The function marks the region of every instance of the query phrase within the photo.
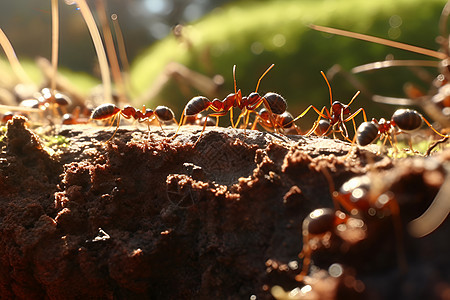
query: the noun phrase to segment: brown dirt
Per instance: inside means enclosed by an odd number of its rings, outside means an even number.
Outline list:
[[[288,290],[310,284],[316,298],[347,299],[448,299],[450,292],[449,221],[425,238],[413,238],[403,229],[408,271],[400,272],[396,255],[397,244],[390,216],[367,221],[367,239],[350,247],[343,238],[334,237],[332,247],[318,250],[313,257],[312,275],[299,284],[294,278],[301,270],[301,260],[297,257],[302,248],[301,226],[305,217],[315,208],[333,206],[329,183],[321,170],[328,170],[337,188],[349,179],[373,170],[374,178],[384,178],[373,189],[377,192],[390,191],[399,203],[404,227],[428,207],[444,181],[446,165],[450,159],[449,150],[429,158],[419,157],[394,160],[354,146],[355,154],[346,156],[351,147],[348,143],[326,138],[287,136],[257,131],[217,128],[207,129],[196,147],[192,147],[202,128],[185,126],[175,139],[165,138],[174,132],[175,128],[152,129],[151,135],[132,128],[121,127],[111,143],[103,144],[111,135],[111,130],[82,125],[57,127],[56,133],[70,138],[70,144],[54,153],[43,147],[38,137],[24,127],[24,119],[14,118],[8,128],[0,158],[0,299],[251,299],[273,299],[271,288],[276,285]],[[342,264],[344,273],[334,278],[326,272],[332,263]]]

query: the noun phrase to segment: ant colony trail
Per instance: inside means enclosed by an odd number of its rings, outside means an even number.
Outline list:
[[[0,299],[424,299],[444,299],[450,289],[449,237],[450,232],[449,213],[450,160],[448,112],[448,51],[438,52],[312,24],[311,29],[363,39],[439,58],[439,76],[433,81],[429,93],[403,99],[377,95],[382,102],[428,103],[414,107],[404,107],[383,118],[374,118],[359,99],[357,88],[342,102],[333,99],[331,78],[321,71],[329,96],[299,112],[294,111],[284,91],[264,91],[271,77],[280,76],[274,63],[255,76],[256,84],[253,92],[238,89],[238,65],[230,65],[233,77],[233,88],[220,96],[191,95],[179,109],[161,104],[134,105],[125,74],[128,64],[116,15],[108,21],[106,1],[98,0],[95,13],[85,0],[77,0],[72,3],[88,28],[97,56],[103,84],[99,99],[87,99],[66,86],[58,70],[59,1],[51,1],[53,25],[51,63],[45,59],[49,76],[41,85],[30,81],[4,32],[0,30],[0,43],[11,65],[18,86],[28,85],[32,92],[9,103],[1,103],[2,123],[0,137]],[[411,65],[412,61],[385,61],[384,67]],[[448,3],[441,14],[445,23],[449,10]],[[314,114],[314,122],[306,122],[306,114]]]

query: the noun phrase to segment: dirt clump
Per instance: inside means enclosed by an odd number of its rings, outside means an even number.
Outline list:
[[[184,126],[176,138],[171,138],[176,128],[152,129],[150,134],[130,128],[120,128],[110,143],[102,143],[111,137],[111,131],[81,125],[57,127],[57,133],[70,139],[69,144],[54,151],[43,146],[38,137],[26,128],[24,118],[15,117],[8,125],[5,142],[0,157],[0,290],[1,298],[47,299],[195,299],[274,299],[270,289],[275,285],[287,290],[303,286],[315,278],[322,278],[309,286],[318,294],[321,290],[320,280],[329,279],[336,283],[324,289],[333,298],[342,298],[344,294],[360,300],[369,295],[374,299],[412,299],[422,292],[437,298],[449,289],[448,242],[435,239],[449,233],[448,222],[427,237],[419,239],[409,237],[406,231],[404,240],[409,271],[404,275],[397,275],[396,243],[391,224],[392,218],[380,218],[375,231],[368,231],[367,242],[345,249],[319,251],[314,258],[316,271],[303,282],[297,282],[294,277],[301,271],[302,222],[315,208],[334,207],[330,187],[338,188],[351,178],[371,172],[386,180],[377,189],[390,192],[398,199],[404,231],[408,222],[422,214],[431,203],[447,176],[445,167],[450,157],[448,151],[438,156],[427,158],[420,157],[394,161],[389,158],[344,142],[326,138],[287,136],[257,131],[221,128],[207,129],[194,149],[193,144],[200,135],[201,127]],[[357,284],[345,284],[344,277],[332,277],[324,270],[333,263],[342,264],[345,276],[352,276]],[[324,174],[324,170],[331,175],[332,183]]]

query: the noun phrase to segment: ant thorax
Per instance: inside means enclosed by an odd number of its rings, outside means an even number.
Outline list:
[[[126,105],[122,110],[121,112],[124,117],[127,118],[131,118],[131,117],[135,118],[136,114],[136,109],[133,107],[129,105]]]
[[[377,121],[374,119],[372,119],[376,121],[376,125],[380,134],[386,133],[392,128],[395,126],[395,123],[391,121],[387,121],[386,119],[382,118],[378,121]]]
[[[332,112],[332,122],[335,123],[339,122],[340,120],[345,118],[349,116],[351,114],[349,106],[344,104],[339,101],[334,101],[332,104],[331,108]]]

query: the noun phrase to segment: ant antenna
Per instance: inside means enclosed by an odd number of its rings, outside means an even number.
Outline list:
[[[126,99],[125,90],[123,80],[121,74],[113,39],[110,27],[107,20],[106,11],[106,6],[104,0],[97,0],[96,3],[97,7],[97,11],[100,21],[103,34],[105,41],[106,51],[109,61],[111,65],[111,73],[119,94],[119,98],[122,100]]]
[[[353,32],[333,28],[310,24],[309,27],[315,30],[324,32],[353,38],[380,44],[400,49],[413,52],[420,54],[437,58],[443,60],[449,57],[445,54],[440,52],[419,47],[385,39],[381,38]]]
[[[356,98],[360,93],[360,91],[357,91],[350,101],[347,105],[348,106],[352,105],[350,104],[355,100],[353,99],[357,99]]]
[[[274,64],[272,64],[261,76],[258,81],[257,84],[255,91],[255,94],[258,90],[259,86],[262,79],[274,66]]]
[[[1,28],[0,29],[0,44],[4,51],[10,64],[12,69],[18,80],[22,82],[23,83],[31,84],[33,83],[24,70],[18,59],[12,46],[9,40]]]
[[[236,69],[236,65],[233,65],[233,74],[234,86],[234,90],[236,96],[237,91],[236,78],[235,73]]]
[[[111,102],[112,100],[111,84],[110,73],[106,55],[100,35],[94,19],[88,5],[85,0],[73,0],[77,4],[84,19],[91,35],[98,57],[103,86],[104,94],[104,98],[105,102]]]
[[[52,54],[51,52],[52,58],[51,57],[52,65],[52,69],[53,73],[50,79],[50,83],[51,93],[55,93],[56,87],[56,80],[58,64],[59,40],[59,15],[58,0],[51,0],[52,20]]]
[[[333,102],[332,99],[332,90],[328,80],[326,76],[322,70],[321,73],[325,80],[328,86],[329,90],[330,97],[330,101],[331,107]]]

